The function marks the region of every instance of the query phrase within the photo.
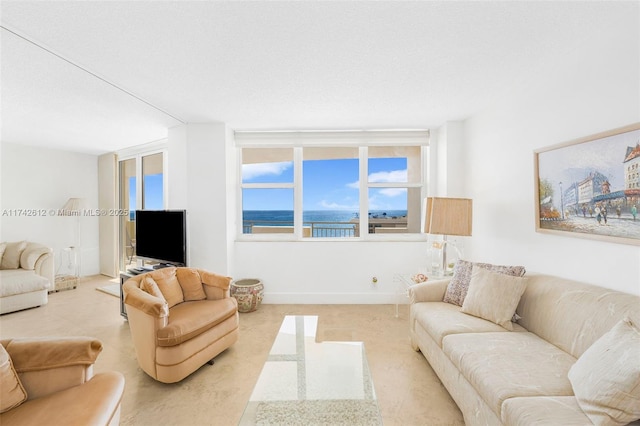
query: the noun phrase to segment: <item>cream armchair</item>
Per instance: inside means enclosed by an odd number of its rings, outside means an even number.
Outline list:
[[[180,381],[235,343],[238,339],[239,319],[236,299],[230,296],[229,291],[231,278],[222,276],[199,269],[170,267],[136,276],[126,281],[123,285],[124,300],[133,341],[139,366],[150,376],[161,382],[172,383]]]
[[[30,338],[1,340],[0,352],[2,399],[2,412],[0,422],[1,426],[22,425],[119,425],[121,401],[123,395],[125,379],[121,373],[113,371],[93,374],[93,366],[102,348],[101,342],[89,337],[61,337],[59,338]]]

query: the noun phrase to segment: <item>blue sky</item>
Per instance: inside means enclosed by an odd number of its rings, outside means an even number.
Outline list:
[[[152,175],[145,175],[143,181],[144,185],[143,192],[145,196],[144,205],[145,203],[145,209],[152,210],[159,210],[164,209],[163,196],[163,174],[156,174]],[[132,210],[140,209],[141,206],[136,206],[136,178],[132,176],[129,180],[129,209]]]
[[[303,162],[303,210],[340,210],[359,211],[359,172],[358,159],[334,159],[332,160],[308,160]],[[293,189],[243,189],[243,210],[293,210]],[[293,183],[293,162],[252,164],[243,166],[243,183]],[[377,158],[369,160],[369,182],[407,182],[407,162],[405,158]],[[369,210],[406,210],[407,202],[406,188],[371,188],[369,192]]]

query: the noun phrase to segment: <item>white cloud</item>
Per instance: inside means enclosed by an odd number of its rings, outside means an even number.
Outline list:
[[[407,189],[405,188],[383,188],[378,191],[379,194],[389,197],[394,197],[402,195],[407,193]]]
[[[369,182],[376,183],[384,183],[391,182],[396,183],[407,182],[407,170],[405,169],[403,170],[387,171],[371,173],[368,178]]]
[[[341,204],[333,202],[329,202],[325,200],[322,200],[319,204],[323,209],[338,210],[355,210],[359,209],[359,205],[349,205]]]
[[[275,162],[271,163],[244,164],[242,164],[242,176],[244,180],[249,180],[258,177],[266,175],[280,175],[286,170],[292,167],[292,162]]]
[[[402,170],[386,171],[371,173],[368,177],[368,182],[373,183],[402,183],[407,182],[408,173],[406,169]],[[359,188],[359,181],[358,181],[345,185],[350,188],[357,189]]]

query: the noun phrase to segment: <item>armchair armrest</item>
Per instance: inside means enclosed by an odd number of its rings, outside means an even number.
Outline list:
[[[214,300],[222,299],[230,296],[230,284],[233,278],[220,275],[200,269],[197,269],[200,276],[207,299]]]
[[[151,316],[158,318],[168,317],[169,313],[169,310],[167,301],[147,293],[138,287],[136,281],[132,280],[129,280],[124,283],[123,287],[124,301],[125,305],[135,308]]]
[[[408,291],[411,304],[422,302],[437,302],[443,300],[450,278],[447,279],[435,280],[422,283],[411,286]]]
[[[2,340],[2,344],[9,354],[14,366],[27,393],[29,399],[34,399],[84,383],[93,377],[93,365],[102,350],[102,345],[100,341],[90,337],[55,337],[53,338],[31,338]]]

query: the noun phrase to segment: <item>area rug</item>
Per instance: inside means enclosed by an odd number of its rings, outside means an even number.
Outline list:
[[[96,290],[100,291],[119,298],[120,296],[120,284],[116,283],[118,284],[113,284],[101,287],[97,287]]]
[[[365,426],[382,425],[379,409],[375,400],[303,400],[301,401],[277,401],[259,402],[257,407],[256,424],[261,425],[286,424],[312,424],[333,425],[346,424],[354,426],[360,425]]]

